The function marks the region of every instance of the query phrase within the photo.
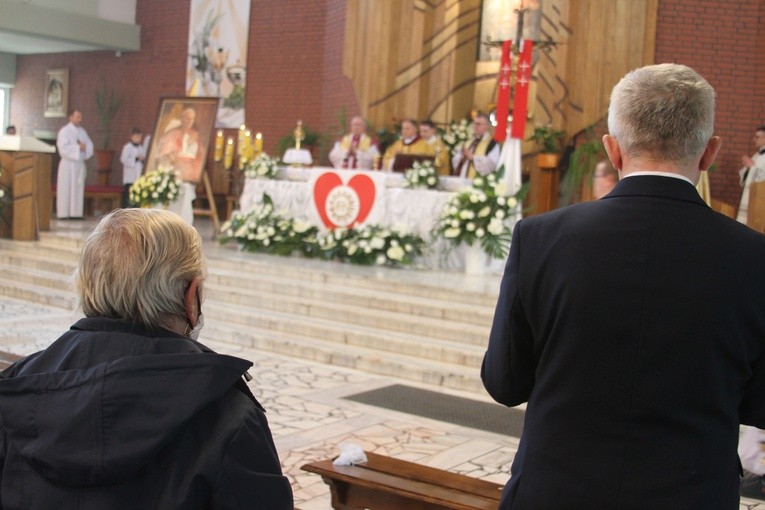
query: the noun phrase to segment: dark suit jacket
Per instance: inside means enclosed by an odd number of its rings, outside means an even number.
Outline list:
[[[664,176],[634,176],[621,180],[613,192],[597,202],[584,203],[523,220],[516,225],[482,372],[483,385],[498,402],[512,406],[528,401],[524,430],[501,507],[517,509],[738,508],[739,459],[736,452],[739,422],[765,427],[765,237],[708,208],[690,183]]]

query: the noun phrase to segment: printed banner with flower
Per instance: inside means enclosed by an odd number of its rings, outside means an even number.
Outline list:
[[[172,167],[161,166],[155,170],[148,172],[137,179],[131,186],[129,190],[129,199],[131,204],[142,207],[162,206],[166,206],[177,199],[179,194],[182,182],[179,175]]]

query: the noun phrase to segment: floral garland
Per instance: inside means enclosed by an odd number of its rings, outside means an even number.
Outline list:
[[[221,227],[220,244],[236,241],[243,250],[284,255],[300,252],[305,256],[330,260],[337,260],[362,265],[388,265],[395,266],[411,264],[417,256],[421,255],[425,242],[422,238],[410,233],[403,227],[386,228],[378,225],[373,225],[347,229],[341,228],[321,233],[315,225],[299,219],[288,218],[283,214],[275,212],[272,199],[268,194],[264,194],[262,202],[245,213],[237,212]]]
[[[505,185],[495,173],[482,177],[478,177],[473,180],[473,187],[462,191],[452,197],[444,206],[433,232],[433,236],[446,239],[457,245],[464,243],[470,246],[477,242],[487,254],[494,258],[504,258],[508,254],[512,231],[505,221],[507,217],[514,212],[519,203],[518,196],[505,197]]]
[[[278,159],[272,158],[264,153],[258,156],[246,165],[244,171],[246,178],[266,178],[271,179],[276,176],[278,168]]]
[[[303,249],[303,243],[314,243],[319,229],[309,223],[298,219],[290,218],[283,214],[275,211],[271,197],[264,193],[262,201],[246,213],[234,212],[230,220],[222,225],[220,240],[222,244],[234,240],[240,243],[245,251],[270,253],[281,255],[289,255],[294,251]]]
[[[410,188],[418,188],[437,189],[439,185],[439,179],[433,162],[427,160],[422,162],[414,161],[412,168],[405,170],[405,187]]]
[[[405,227],[401,226],[388,228],[377,225],[368,225],[343,231],[338,248],[335,252],[335,258],[345,262],[362,265],[407,265],[412,263],[416,257],[421,255],[424,244],[424,240],[418,236],[409,233]]]
[[[138,178],[131,186],[129,190],[129,199],[131,204],[142,207],[150,207],[158,205],[162,205],[166,206],[171,202],[175,201],[178,197],[182,181],[178,175],[172,167],[160,166],[155,170],[147,173]]]
[[[455,120],[451,122],[448,129],[441,138],[445,145],[449,148],[451,156],[453,157],[464,142],[473,138],[473,130],[472,125],[468,120],[464,119],[457,123]]]

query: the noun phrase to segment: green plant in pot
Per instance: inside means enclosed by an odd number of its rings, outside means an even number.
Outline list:
[[[586,128],[583,132],[585,137],[585,141],[577,145],[571,154],[562,184],[564,192],[568,195],[572,202],[578,200],[581,196],[583,186],[592,186],[592,177],[597,163],[607,158],[605,149],[600,138],[595,135],[594,125]]]
[[[561,142],[565,132],[561,130],[556,129],[549,125],[545,126],[537,126],[534,131],[530,139],[539,147],[540,151],[537,158],[537,163],[540,168],[555,168],[558,164]]]
[[[108,85],[103,78],[100,85],[96,90],[94,94],[100,130],[102,136],[100,145],[96,152],[96,162],[98,170],[111,170],[115,150],[109,148],[113,120],[122,106],[123,100],[119,95],[115,89]]]

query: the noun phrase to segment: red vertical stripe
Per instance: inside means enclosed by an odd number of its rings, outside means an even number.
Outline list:
[[[524,136],[527,113],[528,91],[531,78],[531,70],[533,41],[529,40],[524,40],[518,62],[518,67],[516,75],[515,92],[513,112],[513,120],[511,134],[511,138],[517,138],[522,140]]]
[[[501,62],[498,83],[498,90],[496,114],[497,125],[494,134],[494,139],[498,142],[503,142],[506,138],[510,91],[510,85],[512,72],[511,61],[511,55],[512,41],[504,41],[502,50]]]

